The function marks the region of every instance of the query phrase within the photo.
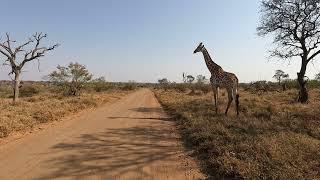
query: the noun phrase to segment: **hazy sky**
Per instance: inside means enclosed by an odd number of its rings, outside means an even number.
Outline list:
[[[43,32],[48,34],[46,44],[57,42],[62,46],[51,52],[41,60],[40,73],[37,69],[37,63],[31,63],[24,69],[23,80],[39,80],[54,69],[58,64],[65,65],[72,61],[76,61],[86,65],[89,70],[96,76],[105,76],[108,81],[124,81],[133,80],[143,82],[154,82],[166,76],[169,80],[179,82],[182,78],[182,71],[194,75],[202,74],[208,77],[210,75],[201,54],[191,54],[201,40],[206,46],[215,62],[222,66],[227,71],[234,72],[242,83],[257,80],[271,80],[276,69],[281,69],[289,73],[291,78],[295,78],[300,65],[300,61],[294,61],[290,63],[286,61],[268,60],[268,51],[272,46],[271,41],[257,36],[255,31],[259,21],[259,12],[260,0],[232,0],[228,1],[214,0],[94,0],[87,1],[83,0],[30,0],[24,1],[0,0],[2,16],[0,33],[3,38],[6,31],[18,42],[24,41],[35,32]],[[314,79],[314,74],[320,71],[320,62],[308,65],[309,77]],[[0,79],[8,79],[8,67],[0,67]]]

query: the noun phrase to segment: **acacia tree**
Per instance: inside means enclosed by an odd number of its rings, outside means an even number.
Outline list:
[[[39,58],[44,56],[46,52],[53,50],[59,45],[57,44],[49,47],[41,46],[40,48],[40,43],[42,39],[47,37],[47,34],[37,33],[34,34],[29,40],[24,43],[20,45],[15,46],[16,42],[16,41],[10,39],[10,37],[8,33],[6,33],[6,37],[4,41],[0,43],[0,53],[6,58],[5,61],[5,65],[7,65],[11,67],[11,71],[10,71],[9,75],[14,75],[13,82],[13,92],[14,90],[13,100],[14,102],[18,101],[19,96],[20,78],[22,70],[26,63],[27,63],[34,60],[39,60]],[[30,46],[33,44],[32,48]],[[26,48],[29,47],[28,49]]]
[[[272,77],[277,80],[279,85],[281,85],[281,80],[285,78],[288,78],[290,76],[283,71],[281,70],[276,70],[275,73],[276,74]]]
[[[89,73],[85,66],[78,63],[70,63],[67,67],[61,66],[57,66],[57,70],[52,72],[48,76],[50,81],[57,83],[63,86],[63,87],[67,88],[67,93],[74,96],[79,95],[82,88],[84,87],[85,83],[89,82],[92,78],[92,74]]]
[[[320,43],[320,0],[262,0],[261,19],[260,25],[257,29],[258,35],[263,36],[270,34],[274,35],[274,42],[276,46],[271,52],[271,56],[277,57],[283,59],[291,59],[295,57],[299,57],[301,61],[301,65],[300,70],[297,74],[297,79],[299,86],[299,91],[298,102],[304,103],[308,101],[308,92],[306,86],[305,74],[306,72],[308,63],[313,60],[320,53],[320,49],[318,47]]]

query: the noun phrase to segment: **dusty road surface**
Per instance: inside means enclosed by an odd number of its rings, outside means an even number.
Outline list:
[[[113,104],[102,107],[94,111],[83,115],[72,121],[65,122],[27,136],[21,139],[0,146],[0,179],[74,179],[203,179],[204,177],[199,171],[196,164],[183,148],[175,130],[174,124],[165,114],[151,91],[147,89],[142,89],[127,96]]]

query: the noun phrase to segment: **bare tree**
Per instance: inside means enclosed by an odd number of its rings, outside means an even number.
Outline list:
[[[47,35],[45,34],[39,33],[35,33],[29,40],[22,44],[17,46],[13,47],[16,42],[16,41],[10,39],[10,37],[8,33],[6,33],[6,37],[4,41],[2,43],[0,40],[0,53],[6,58],[5,61],[5,65],[9,65],[11,68],[9,75],[13,74],[14,76],[13,83],[13,87],[14,93],[13,100],[14,102],[18,101],[19,96],[20,78],[20,77],[22,70],[26,63],[27,63],[34,60],[39,60],[39,58],[44,56],[46,52],[53,50],[58,46],[58,44],[48,47],[40,47],[40,43],[42,39],[47,37]],[[28,47],[29,46],[28,50],[24,48]],[[31,48],[30,46],[33,44]]]
[[[301,66],[300,70],[297,74],[298,78],[297,79],[299,86],[299,91],[298,102],[304,103],[308,101],[308,92],[306,86],[305,74],[306,72],[308,63],[316,57],[320,53],[320,49],[318,47],[320,43],[320,0],[263,0],[261,12],[262,13],[260,26],[257,29],[259,35],[264,36],[268,34],[274,34],[274,42],[277,46],[271,52],[271,56],[277,57],[283,59],[290,59],[294,57],[300,57],[301,61]]]

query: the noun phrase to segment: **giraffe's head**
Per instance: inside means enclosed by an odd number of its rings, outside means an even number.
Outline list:
[[[204,47],[203,43],[201,42],[194,51],[194,53],[201,52]]]

